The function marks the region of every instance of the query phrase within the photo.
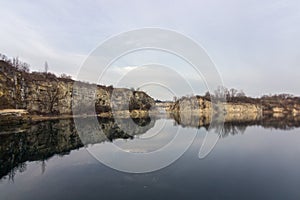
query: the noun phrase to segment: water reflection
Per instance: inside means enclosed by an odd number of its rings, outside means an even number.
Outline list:
[[[127,146],[133,142],[135,138],[141,138],[144,133],[146,136],[150,129],[154,128],[157,118],[142,118],[133,120],[136,125],[131,134],[126,133],[120,126],[126,127],[133,119],[122,119],[121,124],[119,119],[117,124],[115,120],[107,118],[98,118],[99,124],[102,130],[101,132],[95,131],[99,127],[89,127],[89,118],[85,118],[86,123],[81,123],[87,125],[84,128],[88,134],[84,138],[85,142],[82,142],[81,137],[77,134],[73,120],[58,120],[41,122],[33,124],[25,124],[15,127],[0,127],[0,179],[7,178],[12,179],[17,171],[22,172],[26,170],[26,161],[41,161],[42,167],[46,160],[50,158],[54,155],[59,155],[63,156],[69,154],[72,150],[81,148],[86,145],[91,144],[96,144],[106,142],[111,142],[117,139],[131,140]],[[243,117],[226,119],[224,126],[217,126],[213,127],[220,133],[222,137],[244,133],[248,126],[261,126],[264,128],[272,128],[276,129],[289,130],[293,128],[300,127],[300,116],[281,116],[266,116],[262,118],[241,118]],[[198,129],[204,127],[208,130],[210,119],[203,117],[182,116],[172,116],[175,126],[194,128]]]
[[[0,179],[7,175],[9,179],[13,179],[14,175],[17,171],[23,172],[22,171],[26,170],[26,161],[44,161],[50,158],[54,155],[61,155],[61,156],[69,154],[72,150],[80,148],[87,144],[93,144],[105,142],[111,142],[115,139],[121,138],[124,139],[133,139],[134,136],[128,134],[121,129],[118,126],[113,119],[105,118],[99,118],[98,120],[102,130],[101,132],[97,131],[99,127],[89,127],[89,118],[85,118],[84,120],[86,126],[84,128],[87,133],[85,136],[85,143],[82,142],[80,136],[77,134],[73,120],[58,120],[42,122],[30,125],[25,124],[15,127],[0,127]],[[148,118],[143,118],[141,119],[135,119],[134,122],[138,125],[139,129],[135,130],[135,134],[142,134],[146,132],[145,125],[150,125],[151,128],[154,125],[155,121]],[[132,119],[122,119],[123,125],[125,125]]]
[[[182,113],[179,115],[171,115],[175,122],[174,125],[179,125],[183,127],[199,128],[203,127],[206,129],[210,128],[215,130],[216,133],[221,134],[220,137],[225,137],[229,135],[233,135],[240,134],[244,133],[248,126],[260,126],[264,128],[277,129],[285,130],[289,130],[300,127],[300,116],[295,116],[287,114],[275,115],[277,116],[271,115],[260,116],[258,115],[226,115],[224,125],[223,123],[217,124],[219,123],[210,124],[211,118],[210,116],[195,116],[188,114]]]

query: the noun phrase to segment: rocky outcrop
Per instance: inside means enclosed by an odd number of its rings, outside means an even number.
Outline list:
[[[33,72],[34,73],[29,73],[17,70],[4,61],[0,61],[0,109],[25,109],[31,114],[57,115],[66,114],[72,114],[73,108],[81,114],[98,113],[111,112],[113,106],[118,110],[148,110],[155,104],[154,100],[144,92],[131,90],[123,88],[117,88],[115,89],[111,86],[107,87],[98,85],[79,82],[66,78],[57,78],[54,74]]]
[[[203,114],[213,112],[219,112],[222,110],[228,114],[258,113],[259,114],[290,114],[295,116],[300,114],[300,98],[298,97],[279,95],[272,96],[264,97],[260,98],[242,97],[237,97],[230,99],[223,103],[216,101],[213,105],[210,98],[200,96],[188,97],[183,97],[174,103],[169,110],[172,112],[197,112]]]
[[[244,124],[252,124],[261,125],[265,127],[274,127],[283,129],[287,129],[295,126],[299,127],[300,123],[300,102],[298,97],[272,97],[257,99],[242,97],[243,101],[235,99],[234,101],[229,101],[225,103],[219,102],[213,104],[209,98],[198,96],[192,97],[184,97],[178,100],[170,107],[169,112],[176,122],[182,126],[195,127],[209,127],[214,119],[214,123],[223,126],[223,124],[235,125]]]
[[[283,115],[291,115],[295,116],[300,115],[300,98],[298,97],[294,97],[287,95],[273,95],[275,96],[262,97],[260,100],[260,104],[262,105],[264,114],[270,115],[271,114],[272,114],[276,116]]]
[[[191,113],[194,115],[210,115],[215,113],[224,114],[228,119],[238,117],[242,117],[245,115],[250,115],[257,116],[261,115],[262,111],[263,111],[261,106],[256,104],[247,103],[241,102],[225,102],[227,103],[218,102],[213,104],[211,101],[203,97],[198,96],[196,97],[184,97],[176,101],[173,105],[169,110],[172,112],[183,113]]]

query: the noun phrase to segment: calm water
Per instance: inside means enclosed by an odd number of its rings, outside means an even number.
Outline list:
[[[136,129],[133,135],[122,131],[111,119],[99,119],[100,125],[104,131],[106,137],[99,136],[87,138],[84,145],[77,133],[72,120],[64,120],[43,122],[32,125],[22,125],[18,127],[2,127],[0,137],[0,199],[91,199],[224,199],[300,199],[300,132],[294,123],[278,127],[274,121],[268,125],[260,122],[248,123],[227,124],[220,139],[209,155],[203,159],[198,158],[199,150],[206,133],[206,128],[181,125],[170,119],[140,119],[134,121],[140,128]],[[148,173],[136,174],[121,172],[110,168],[96,160],[90,152],[96,149],[112,143],[129,151],[153,151],[163,146],[174,137],[177,129],[188,136],[198,131],[195,140],[185,153],[174,163],[160,170]],[[151,143],[147,142],[147,138],[151,138]],[[124,119],[123,124],[128,123]],[[179,142],[176,147],[180,148]],[[116,158],[125,160],[127,158]],[[87,126],[86,131],[90,131]]]

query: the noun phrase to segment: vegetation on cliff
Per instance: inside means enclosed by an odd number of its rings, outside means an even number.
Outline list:
[[[111,112],[113,102],[118,105],[124,110],[149,110],[155,103],[153,98],[141,91],[133,91],[129,89],[121,88],[114,88],[111,86],[104,86],[98,85],[75,81],[70,78],[71,77],[64,74],[58,77],[54,74],[48,72],[48,64],[46,66],[44,72],[30,72],[28,64],[22,62],[17,58],[9,59],[5,56],[0,54],[0,109],[25,109],[31,114],[57,115],[62,114],[72,114],[73,108],[84,114],[89,114],[96,111],[96,113]],[[117,98],[114,98],[114,102],[111,101],[113,94],[117,94]],[[77,107],[71,107],[75,105]]]
[[[31,114],[43,114],[52,115],[71,114],[74,109],[80,113],[85,114],[110,112],[114,109],[119,111],[126,110],[132,111],[137,110],[141,110],[146,111],[156,104],[171,112],[184,111],[194,111],[202,113],[209,113],[213,110],[217,112],[238,113],[263,113],[267,114],[278,113],[298,115],[300,112],[300,98],[288,94],[270,95],[265,95],[259,98],[248,97],[243,91],[239,91],[235,89],[228,89],[224,87],[220,87],[215,90],[213,94],[207,92],[202,96],[198,95],[191,97],[186,96],[179,99],[175,98],[175,102],[168,103],[156,102],[148,95],[145,92],[122,88],[116,88],[80,82],[72,80],[70,76],[63,74],[59,77],[49,72],[47,63],[45,63],[45,72],[30,72],[29,65],[21,61],[17,58],[9,59],[5,56],[0,54],[0,109],[25,109]],[[222,103],[224,108],[220,109],[212,103],[212,101]]]
[[[243,91],[239,91],[235,89],[228,89],[224,87],[220,87],[211,94],[207,92],[202,96],[198,95],[190,97],[191,96],[185,96],[175,101],[173,105],[168,110],[175,111],[184,111],[188,107],[199,109],[203,111],[211,112],[212,106],[212,101],[215,103],[219,102],[224,104],[225,112],[242,112],[261,112],[265,114],[279,113],[296,115],[300,114],[300,97],[296,97],[292,95],[288,94],[264,95],[258,98],[248,97]]]

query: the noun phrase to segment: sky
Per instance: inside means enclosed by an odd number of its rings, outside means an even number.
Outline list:
[[[49,66],[49,70],[57,74],[66,73],[75,78],[89,55],[107,39],[122,32],[148,27],[154,27],[176,31],[191,38],[203,48],[214,63],[226,87],[241,89],[247,94],[253,96],[259,96],[272,93],[289,93],[300,96],[300,2],[296,0],[267,0],[263,1],[255,0],[221,0],[149,1],[141,0],[137,1],[91,0],[82,1],[76,0],[53,0],[49,1],[25,0],[18,0],[10,1],[0,0],[1,5],[0,10],[1,25],[0,34],[0,52],[10,57],[18,57],[31,65],[31,71],[43,71],[45,60]],[[200,78],[196,82],[193,73],[186,70],[189,66],[177,58],[157,52],[146,51],[134,53],[118,60],[112,64],[110,71],[100,84],[108,85],[112,84],[121,87],[139,87],[133,78],[122,79],[127,73],[136,78],[142,72],[139,67],[153,63],[163,63],[171,67],[174,73],[169,73],[165,71],[146,70],[148,78],[160,75],[162,81],[168,80],[173,88],[177,88],[176,95],[190,94],[192,92],[181,90],[184,84],[178,79],[178,74],[195,89],[194,93],[205,93],[205,82]],[[169,99],[175,94],[160,84],[140,86],[156,98]]]

